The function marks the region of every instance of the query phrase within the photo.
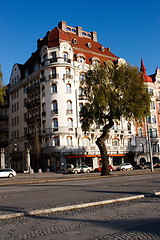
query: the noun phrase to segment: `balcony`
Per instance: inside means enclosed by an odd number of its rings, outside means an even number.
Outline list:
[[[86,95],[84,94],[79,94],[78,98],[80,99],[78,100],[85,100],[86,99]]]
[[[53,75],[49,75],[49,79],[51,80],[52,79],[59,78],[59,74],[51,74]]]
[[[66,78],[73,79],[73,75],[69,74],[63,74],[63,78],[66,79]]]
[[[39,89],[40,87],[40,83],[39,82],[35,83],[34,85],[32,85],[26,89],[26,93],[28,94],[30,92],[36,90],[34,89]]]
[[[42,62],[41,63],[41,67],[47,66],[51,64],[58,63],[69,63],[70,64],[72,60],[70,59],[65,58],[61,57],[56,57],[58,58],[53,58],[47,59]]]
[[[51,110],[51,113],[54,114],[58,114],[58,109],[54,110]]]
[[[69,114],[73,114],[73,109],[67,109],[66,112],[67,116]]]

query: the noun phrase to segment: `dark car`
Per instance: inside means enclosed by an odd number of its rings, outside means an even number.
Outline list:
[[[149,162],[147,162],[142,165],[142,169],[150,169],[151,167],[151,163]]]

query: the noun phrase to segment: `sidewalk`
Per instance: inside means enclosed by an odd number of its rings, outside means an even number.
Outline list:
[[[89,179],[96,178],[105,178],[110,177],[108,178],[123,176],[130,175],[149,174],[153,174],[150,169],[137,169],[139,170],[127,171],[115,171],[111,172],[111,174],[107,176],[100,176],[100,172],[95,172],[87,174],[88,173],[74,174],[69,174],[66,172],[53,172],[33,173],[19,173],[15,176],[17,177],[9,178],[0,178],[0,187],[3,186],[21,185],[26,184],[54,182],[62,181],[79,180]],[[154,172],[159,172],[160,174],[160,168],[156,168],[155,170],[154,168]]]

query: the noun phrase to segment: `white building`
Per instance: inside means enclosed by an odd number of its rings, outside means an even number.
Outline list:
[[[84,74],[89,68],[91,64],[95,65],[108,60],[113,62],[121,60],[110,51],[110,48],[106,48],[97,42],[97,33],[93,31],[89,32],[83,31],[82,27],[71,27],[62,21],[53,30],[48,32],[44,38],[37,41],[37,49],[27,61],[24,65],[16,64],[13,67],[10,80],[10,93],[9,122],[9,148],[10,157],[7,162],[18,171],[23,171],[28,168],[27,164],[26,153],[29,149],[31,157],[31,167],[35,170],[41,168],[45,170],[49,168],[54,171],[62,170],[66,170],[68,164],[78,165],[84,162],[94,167],[98,167],[99,151],[95,142],[101,130],[93,129],[86,135],[82,132],[79,114],[80,110],[86,99],[85,94],[85,90],[80,86],[80,81],[84,79]],[[129,123],[121,119],[121,121],[115,121],[115,126],[110,130],[110,134],[107,145],[111,165],[119,165],[129,155],[131,163],[135,161],[129,154],[135,147],[135,137],[136,132],[133,123]]]

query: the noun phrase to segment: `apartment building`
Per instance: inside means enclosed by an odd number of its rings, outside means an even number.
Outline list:
[[[85,163],[95,168],[100,164],[100,153],[95,143],[97,138],[101,134],[101,129],[93,129],[85,135],[81,129],[81,120],[79,116],[80,109],[86,101],[85,88],[81,86],[81,82],[85,77],[85,73],[91,66],[106,61],[120,62],[124,60],[114,55],[109,48],[102,46],[97,40],[97,33],[84,31],[81,27],[70,27],[63,20],[53,30],[48,32],[44,38],[37,41],[37,49],[24,64],[15,64],[12,69],[10,80],[10,87],[9,96],[10,104],[8,109],[9,119],[9,143],[7,147],[6,164],[18,171],[25,171],[31,168],[35,171],[49,169],[52,171],[66,170],[69,164],[77,165]],[[146,134],[142,139],[139,135],[140,130],[135,126],[133,122],[127,122],[123,118],[119,121],[115,121],[113,128],[110,130],[109,137],[106,143],[108,151],[110,164],[116,166],[125,161],[129,161],[135,165],[141,158],[135,151],[139,152],[143,158],[145,152],[148,157],[147,150],[142,152],[139,144],[143,143],[146,149]],[[159,77],[155,75],[156,80],[146,84],[152,84],[156,89]],[[156,97],[155,107],[159,103]]]

